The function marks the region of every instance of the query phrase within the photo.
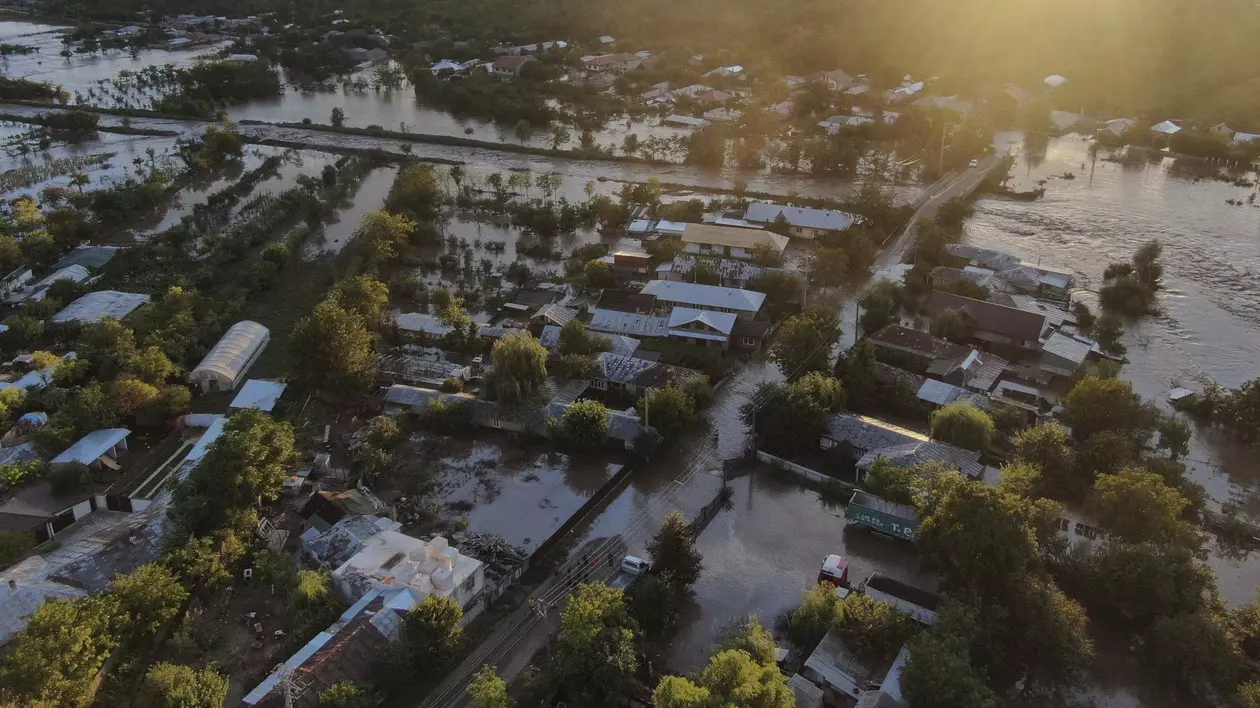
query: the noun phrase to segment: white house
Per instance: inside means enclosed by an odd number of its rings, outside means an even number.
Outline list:
[[[428,542],[388,529],[366,540],[361,549],[332,572],[333,584],[348,601],[356,601],[374,589],[408,589],[417,603],[430,595],[452,597],[466,610],[464,622],[472,620],[482,608],[474,606],[474,601],[485,585],[485,566],[480,560],[462,554],[439,535]]]

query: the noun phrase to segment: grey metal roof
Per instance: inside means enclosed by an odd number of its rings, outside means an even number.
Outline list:
[[[862,456],[856,464],[857,469],[866,469],[882,458],[894,467],[909,467],[928,462],[939,462],[956,468],[965,475],[971,477],[980,477],[983,473],[983,466],[979,461],[980,457],[977,453],[936,441],[918,442],[871,450]]]
[[[660,302],[696,306],[700,308],[719,308],[754,313],[760,310],[766,298],[766,294],[755,291],[681,282],[652,280],[643,289],[641,293],[656,296]]]
[[[88,464],[94,462],[120,442],[127,438],[131,431],[127,429],[117,428],[115,429],[102,429],[89,433],[54,458],[51,464],[65,464],[77,462]]]
[[[749,205],[745,215],[745,220],[762,223],[774,223],[781,214],[791,226],[825,230],[839,231],[849,227],[855,221],[851,215],[834,210],[787,206],[763,202],[754,202]]]
[[[928,436],[893,425],[873,418],[843,413],[835,415],[830,424],[827,437],[838,442],[846,442],[863,452],[928,441]]]
[[[926,379],[917,391],[917,398],[941,406],[947,405],[965,396],[971,395],[968,390],[934,379]]]
[[[959,310],[967,315],[972,326],[976,329],[1009,337],[1021,341],[1039,341],[1047,319],[1045,315],[965,297],[941,291],[933,291],[929,303],[929,315],[935,317],[947,310]]]
[[[588,326],[593,330],[611,333],[633,335],[643,337],[665,337],[668,333],[668,318],[654,315],[633,313],[607,309],[596,309]]]
[[[59,269],[71,265],[78,265],[90,268],[100,268],[109,262],[119,252],[120,248],[115,246],[87,245],[81,245],[68,253],[52,267]]]
[[[120,320],[151,299],[149,295],[106,290],[87,293],[53,316],[52,321],[59,323],[72,321],[87,322],[95,322],[108,317]]]
[[[645,430],[640,418],[627,412],[609,410],[609,425],[607,433],[607,437],[631,444]],[[562,420],[571,403],[563,403],[552,401],[546,407],[546,413],[549,418]]]
[[[543,319],[558,325],[563,325],[576,318],[577,314],[577,310],[554,303],[551,303],[540,308],[530,319]]]
[[[674,307],[671,312],[668,325],[671,329],[698,322],[724,335],[729,336],[734,327],[737,317],[734,313],[715,312],[682,307]]]
[[[1077,366],[1083,364],[1092,349],[1092,345],[1057,331],[1056,331],[1043,343],[1042,348],[1043,355],[1048,354],[1057,357]]]

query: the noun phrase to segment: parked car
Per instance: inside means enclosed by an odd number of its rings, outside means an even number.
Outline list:
[[[969,164],[969,167],[974,168],[978,167],[979,164],[978,160],[972,159]]]
[[[650,569],[650,563],[644,559],[628,555],[623,560],[621,566],[622,571],[633,576],[639,576],[647,573]]]

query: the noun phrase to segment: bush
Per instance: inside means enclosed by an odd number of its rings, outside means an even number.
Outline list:
[[[463,383],[459,379],[453,378],[446,378],[439,387],[439,390],[445,393],[460,393],[463,389]]]
[[[602,403],[592,400],[579,400],[569,406],[561,423],[561,429],[566,440],[572,445],[580,449],[594,449],[603,443],[608,430],[610,417],[608,410]]]
[[[48,475],[49,480],[55,494],[60,495],[66,494],[92,482],[92,472],[87,466],[81,463],[72,463],[52,468]]]

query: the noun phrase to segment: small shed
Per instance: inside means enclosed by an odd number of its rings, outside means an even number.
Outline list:
[[[241,382],[245,373],[261,354],[269,340],[269,330],[259,323],[246,320],[232,326],[189,375],[190,381],[200,387],[202,392],[234,390]]]
[[[114,470],[119,469],[118,460],[128,448],[126,440],[131,431],[123,428],[103,429],[89,433],[51,460],[50,464],[54,467],[82,464],[92,468],[107,467]]]

